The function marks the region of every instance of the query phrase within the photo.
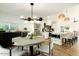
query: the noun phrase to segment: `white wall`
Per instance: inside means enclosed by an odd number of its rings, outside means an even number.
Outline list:
[[[26,21],[26,23],[24,23],[24,21],[18,23],[18,28],[20,31],[24,31],[24,28],[27,28],[27,32],[28,31],[32,33],[34,32],[34,24],[31,22]]]
[[[10,23],[17,24],[16,32],[17,30],[21,30],[21,31],[25,29],[23,28],[28,28],[28,31],[33,32],[34,32],[34,25],[31,23],[30,22],[24,23],[24,20],[20,20],[19,18],[15,17],[16,18],[12,17],[11,17],[7,15],[7,17],[3,17],[1,18],[0,16],[0,23],[8,23],[9,24]],[[1,16],[2,16],[2,15],[1,14]],[[4,15],[3,14],[3,16],[4,16]]]
[[[70,18],[70,19],[72,23],[71,24],[72,31],[79,31],[79,9],[79,5],[78,5],[76,6],[75,6],[71,8],[68,9],[68,14]],[[72,22],[74,20],[74,17],[77,21],[78,20],[78,22],[75,22],[77,23]]]
[[[8,15],[0,14],[0,23],[10,23],[17,24],[18,25],[16,29],[17,32],[17,30],[21,30],[21,31],[25,29],[23,28],[28,28],[26,29],[32,33],[34,32],[34,24],[32,22],[28,22],[24,23],[24,20],[22,20],[18,17],[11,16],[7,14]],[[43,23],[45,22],[41,21],[43,22],[40,22],[42,26],[41,29],[43,27]]]
[[[51,21],[52,21],[56,20],[56,24],[55,22],[54,27],[55,31],[53,32],[57,33],[61,33],[60,29],[61,30],[60,26],[64,25],[62,26],[69,26],[70,27],[69,32],[78,31],[79,32],[79,5],[76,6],[73,6],[69,8],[67,8],[59,12],[58,13],[51,16],[50,17]],[[58,20],[58,15],[59,13],[63,13],[71,19],[68,21],[63,21],[59,19]],[[59,39],[59,42],[54,41],[56,42],[55,43],[59,44],[60,46],[61,42]],[[78,22],[75,22],[74,24],[73,20],[74,22],[74,18],[78,20]],[[52,25],[52,27],[53,27],[53,26]]]
[[[64,22],[64,25],[68,25],[70,27],[70,31],[73,32],[74,31],[78,31],[79,32],[79,5],[75,6],[74,6],[66,9],[61,12],[65,13],[65,15],[69,17],[71,19],[69,21],[65,21],[65,22],[62,21],[63,24]],[[78,22],[75,22],[74,24],[74,17],[77,21],[78,19]],[[67,11],[68,12],[66,12],[66,11]],[[61,25],[61,24],[60,23],[60,25]]]
[[[61,25],[68,26],[70,27],[70,31],[75,31],[73,30],[79,31],[79,5],[75,6],[73,6],[69,8],[67,8],[53,15],[49,16],[49,20],[51,20],[52,24],[54,20],[55,21],[57,22],[53,25],[57,25],[55,27],[55,32],[60,32],[60,29],[59,29]],[[58,14],[60,13],[64,13],[66,17],[67,16],[71,19],[68,21],[63,21],[59,19],[58,18]],[[74,18],[78,20],[78,22],[74,23],[73,20],[74,22]],[[52,27],[53,27],[53,26],[52,25]]]

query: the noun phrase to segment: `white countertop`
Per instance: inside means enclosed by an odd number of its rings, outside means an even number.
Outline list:
[[[53,34],[60,34],[60,32],[50,32]]]

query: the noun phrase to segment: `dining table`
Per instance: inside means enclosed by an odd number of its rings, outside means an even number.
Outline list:
[[[18,47],[21,46],[29,46],[30,51],[30,55],[33,56],[34,54],[33,53],[34,51],[33,46],[36,45],[37,45],[45,41],[45,38],[41,36],[39,36],[33,39],[29,39],[31,38],[28,39],[27,37],[21,37],[13,38],[14,45]]]

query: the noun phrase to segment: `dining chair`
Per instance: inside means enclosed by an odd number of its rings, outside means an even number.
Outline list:
[[[76,43],[78,39],[78,34],[75,30],[73,33],[74,33],[74,38],[73,36],[74,43]]]
[[[53,55],[53,39],[49,38],[47,38],[39,47],[35,49],[37,52],[48,54],[49,56]]]
[[[18,47],[14,46],[9,47],[7,48],[3,48],[1,45],[0,47],[0,56],[20,56],[26,52],[27,51],[18,50]]]
[[[62,46],[72,47],[72,46],[74,43],[74,34],[72,33],[67,33],[64,37],[63,35],[62,41],[64,39],[63,45]]]
[[[68,39],[67,43],[68,41],[71,46],[75,44],[77,41],[77,32],[74,32],[72,33],[68,36],[72,39]]]
[[[16,43],[18,44],[20,39],[21,40],[24,39],[22,38],[27,39],[26,37],[15,37],[17,38],[13,38],[12,41],[13,41],[15,46],[18,47],[18,50],[23,51],[28,51],[26,52],[30,51],[28,49],[28,45],[27,47],[25,46],[16,46]],[[10,48],[10,52],[11,54],[11,50]],[[17,41],[18,42],[16,42],[16,41]],[[28,53],[27,54],[28,56]]]
[[[63,47],[68,46],[72,47],[71,46],[72,40],[72,35],[69,33],[65,33],[67,34],[61,34],[62,44]]]

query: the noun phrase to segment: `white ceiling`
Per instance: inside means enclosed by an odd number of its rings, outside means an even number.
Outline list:
[[[3,17],[9,18],[13,18],[11,17],[18,18],[22,15],[24,15],[26,17],[30,16],[30,8],[31,8],[29,3],[0,3],[0,18],[5,18]],[[42,17],[46,17],[50,15],[52,15],[64,9],[65,8],[67,8],[72,6],[79,5],[76,3],[35,3],[34,6],[34,16],[40,17],[40,16]]]

